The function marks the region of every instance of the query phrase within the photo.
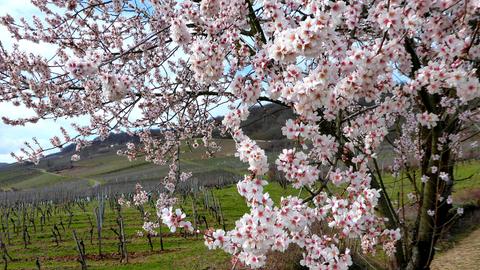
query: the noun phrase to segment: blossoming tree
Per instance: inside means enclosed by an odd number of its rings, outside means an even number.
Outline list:
[[[216,230],[205,233],[205,241],[209,248],[221,248],[249,267],[263,267],[269,250],[285,251],[289,245],[298,245],[304,250],[301,264],[312,269],[345,269],[353,263],[346,241],[359,244],[364,253],[373,253],[380,244],[398,268],[428,269],[434,255],[434,247],[441,231],[457,214],[452,209],[452,189],[454,185],[454,164],[462,155],[462,142],[475,136],[479,123],[480,1],[437,0],[402,1],[396,0],[328,1],[290,0],[189,0],[113,1],[91,0],[32,0],[42,13],[30,19],[16,19],[7,15],[0,20],[15,39],[50,44],[57,52],[51,59],[14,48],[0,47],[0,102],[8,102],[34,110],[37,116],[24,119],[2,118],[5,124],[19,125],[44,119],[53,119],[87,115],[91,120],[88,126],[73,125],[78,134],[71,136],[62,128],[62,136],[51,139],[54,148],[74,141],[79,149],[89,144],[85,138],[95,134],[104,138],[112,131],[125,131],[140,136],[141,144],[130,144],[121,154],[133,159],[140,153],[149,161],[159,164],[170,164],[170,173],[162,182],[172,195],[177,182],[189,177],[178,168],[180,142],[200,138],[210,152],[219,149],[212,139],[212,131],[219,127],[236,141],[238,159],[248,164],[249,174],[237,183],[238,190],[250,208],[231,231]],[[275,160],[268,160],[264,150],[242,132],[241,124],[249,115],[248,108],[260,102],[270,102],[291,108],[297,116],[287,121],[281,132],[297,146],[283,151]],[[396,206],[386,191],[378,155],[386,147],[394,157],[390,168],[399,182],[408,183],[415,190],[409,197],[417,207],[413,222],[406,222],[403,198]],[[275,203],[263,189],[269,163],[274,163],[294,187],[307,192],[307,197],[288,196]],[[159,218],[174,232],[177,226],[192,229],[183,212],[173,209],[167,193],[157,204]],[[24,157],[36,163],[47,148],[35,141],[23,149]],[[221,125],[211,120],[211,110],[221,106],[229,110]],[[161,136],[151,135],[151,128],[160,128]],[[313,230],[314,224],[320,224],[322,229]]]

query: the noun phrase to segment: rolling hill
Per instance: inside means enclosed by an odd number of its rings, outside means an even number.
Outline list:
[[[38,165],[28,164],[10,164],[0,165],[0,190],[26,190],[50,187],[71,182],[74,187],[90,187],[115,183],[130,183],[150,181],[157,181],[165,176],[168,170],[168,166],[158,166],[146,161],[141,157],[131,162],[124,158],[117,155],[117,151],[124,148],[127,142],[139,142],[139,138],[125,133],[112,134],[104,140],[94,139],[91,145],[80,152],[81,160],[73,163],[70,159],[75,150],[75,145],[71,144],[63,148],[58,152],[41,159]],[[194,150],[186,146],[182,147],[181,167],[187,170],[199,175],[214,171],[217,173],[240,174],[245,170],[246,166],[234,157],[235,147],[233,139],[221,137],[218,131],[214,135],[216,143],[222,147],[222,151],[216,154],[213,158],[204,159],[205,150],[200,147]],[[256,106],[252,108],[250,116],[244,123],[244,131],[251,137],[258,140],[267,151],[275,151],[279,145],[284,145],[286,141],[282,141],[281,128],[287,119],[293,117],[293,112],[273,103],[262,107]],[[214,121],[221,121],[223,117],[217,117]],[[152,132],[159,132],[157,129]]]

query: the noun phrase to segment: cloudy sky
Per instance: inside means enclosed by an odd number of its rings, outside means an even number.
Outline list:
[[[20,149],[25,141],[31,141],[31,137],[36,137],[42,145],[49,146],[49,138],[60,133],[60,125],[66,128],[70,128],[70,121],[66,120],[55,121],[51,120],[43,120],[34,125],[30,124],[23,126],[9,126],[0,121],[0,162],[14,162],[14,160],[10,155],[11,151],[18,153]],[[28,18],[35,14],[39,15],[38,10],[31,4],[29,0],[0,0],[0,17],[8,13],[15,18],[25,17]],[[8,116],[9,118],[22,117],[34,114],[25,107],[16,107],[11,104],[5,103],[0,103],[0,116]],[[27,42],[20,42],[19,44],[22,49],[48,56],[54,53],[51,47],[44,44],[35,44]],[[0,25],[0,40],[5,47],[9,49],[14,41],[6,29]]]

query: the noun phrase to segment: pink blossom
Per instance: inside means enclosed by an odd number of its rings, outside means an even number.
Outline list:
[[[430,129],[436,126],[439,120],[438,116],[432,113],[425,112],[421,114],[417,114],[417,119],[422,126],[425,126]]]
[[[80,160],[80,155],[76,154],[75,154],[71,156],[71,161],[75,161],[73,162],[78,161]]]
[[[173,231],[182,228],[193,230],[184,213],[174,207],[177,184],[192,177],[181,164],[185,141],[208,159],[222,149],[213,138],[217,130],[235,140],[235,157],[247,165],[247,172],[235,186],[249,208],[230,231],[207,230],[204,243],[210,248],[220,248],[232,255],[236,263],[252,268],[263,268],[271,250],[284,251],[292,244],[302,248],[301,265],[314,269],[345,269],[352,265],[352,254],[342,243],[359,243],[363,253],[373,253],[382,246],[387,255],[394,256],[401,232],[389,225],[405,225],[405,231],[418,232],[414,227],[422,222],[405,223],[394,210],[392,221],[382,216],[382,190],[371,188],[388,169],[397,179],[420,165],[422,187],[435,180],[454,181],[453,176],[439,171],[464,157],[463,140],[473,136],[471,128],[480,122],[477,103],[480,95],[476,63],[480,57],[476,21],[479,8],[475,1],[295,1],[262,0],[145,1],[134,7],[117,1],[86,1],[81,5],[76,1],[33,1],[43,15],[27,19],[17,19],[9,15],[0,18],[0,23],[16,41],[46,44],[56,51],[53,57],[25,50],[19,45],[0,49],[0,102],[30,108],[33,116],[14,118],[10,115],[1,116],[4,124],[18,126],[34,124],[43,119],[76,119],[82,115],[91,120],[85,124],[72,124],[73,131],[67,133],[65,128],[44,147],[35,137],[12,156],[18,160],[39,163],[45,152],[74,143],[77,152],[90,145],[89,138],[96,136],[103,140],[112,132],[124,132],[138,139],[116,149],[118,154],[133,160],[140,158],[169,169],[159,184],[165,189],[156,202],[156,215]],[[285,117],[278,117],[286,145],[277,151],[268,151],[262,146],[277,143],[257,140],[245,131],[252,121],[277,120],[277,114],[285,109]],[[268,193],[266,175],[273,159],[277,170],[300,193],[274,202]],[[452,204],[450,190],[407,195],[413,200]],[[270,103],[276,103],[279,109],[269,118],[249,119],[250,110],[257,105],[265,106]],[[147,203],[150,195],[138,185],[131,203],[137,206]],[[443,220],[446,211],[420,209],[420,220],[430,214]],[[145,217],[144,229],[150,234],[154,234],[157,223]],[[327,229],[320,232],[313,230],[319,222]],[[224,120],[217,122],[218,111],[225,111]],[[382,158],[386,146],[392,158]],[[118,201],[127,206],[126,198]]]
[[[141,185],[137,183],[136,186],[136,191],[133,197],[133,202],[135,206],[140,206],[145,204],[148,200],[148,195],[146,191],[142,189],[142,187]]]
[[[168,207],[170,208],[163,208],[161,218],[163,223],[169,228],[171,232],[175,232],[177,228],[183,228],[189,231],[193,231],[193,229],[192,225],[189,221],[185,221],[186,215],[187,214],[183,213],[180,209],[176,209],[174,212],[172,207]]]

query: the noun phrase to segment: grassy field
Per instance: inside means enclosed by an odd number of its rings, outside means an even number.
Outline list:
[[[85,244],[89,269],[228,269],[229,263],[229,256],[221,251],[210,251],[204,246],[202,238],[191,235],[185,238],[181,233],[172,234],[168,233],[164,235],[164,243],[165,251],[160,251],[160,241],[158,237],[153,239],[153,251],[151,251],[146,237],[137,236],[137,231],[141,230],[142,221],[140,212],[135,208],[123,208],[122,213],[124,218],[130,259],[128,264],[120,264],[117,246],[118,242],[117,237],[109,228],[117,228],[115,211],[107,205],[103,233],[103,258],[98,257],[96,227],[94,231],[92,242],[90,242],[90,221],[95,225],[95,217],[92,210],[99,204],[96,200],[87,204],[85,211],[77,207],[73,207],[73,218],[70,228],[67,224],[68,216],[60,204],[56,211],[41,231],[37,222],[37,229],[35,233],[30,226],[29,231],[31,238],[30,242],[25,249],[22,237],[22,232],[15,233],[11,232],[12,243],[7,248],[14,261],[8,263],[8,269],[36,269],[36,258],[40,262],[42,269],[79,269],[78,256],[72,234],[74,229]],[[237,192],[235,185],[219,189],[212,189],[211,191],[220,203],[227,229],[232,228],[235,220],[242,216],[248,209]],[[275,202],[279,201],[280,197],[293,194],[298,195],[300,191],[291,189],[283,189],[276,183],[270,183],[266,188]],[[217,223],[215,217],[201,205],[201,194],[196,200],[197,215],[206,215],[210,226],[221,229],[222,225]],[[179,205],[191,216],[192,210],[192,196],[180,200]],[[57,247],[51,232],[53,224],[57,225],[62,236],[62,240]],[[465,163],[466,172],[478,167],[478,163]],[[478,180],[475,185],[462,185],[456,189],[460,192],[468,188],[478,185]],[[202,223],[199,228],[206,229]],[[154,211],[150,206],[149,211]],[[65,229],[60,225],[61,221]],[[164,233],[167,228],[163,227]]]
[[[7,190],[30,189],[40,187],[45,187],[54,185],[59,182],[78,181],[83,181],[87,185],[93,185],[97,183],[104,183],[116,179],[136,179],[137,181],[143,179],[158,179],[166,175],[168,171],[168,166],[158,166],[144,160],[144,157],[139,157],[135,160],[129,161],[125,158],[119,157],[116,153],[116,148],[112,148],[111,150],[87,155],[77,162],[71,163],[69,161],[70,155],[58,155],[48,161],[41,162],[39,166],[25,165],[15,165],[0,169],[0,189]],[[196,150],[183,143],[181,150],[181,167],[185,170],[194,172],[207,172],[211,170],[220,169],[230,172],[239,173],[245,170],[246,166],[234,157],[234,150],[235,146],[233,141],[229,139],[215,139],[214,142],[221,147],[222,151],[207,159],[204,155],[205,151],[205,147],[199,146]],[[52,170],[58,164],[67,164],[71,164],[62,170]]]
[[[181,232],[174,234],[168,233],[164,235],[164,243],[165,251],[160,251],[160,241],[158,237],[153,238],[154,251],[150,251],[147,238],[138,236],[137,231],[141,230],[142,220],[140,212],[135,207],[122,209],[126,231],[130,260],[129,264],[120,264],[117,247],[118,241],[116,236],[109,228],[117,228],[115,211],[107,206],[105,212],[105,220],[103,228],[103,259],[98,256],[96,229],[93,209],[97,206],[98,201],[89,202],[84,212],[80,207],[72,207],[73,217],[71,224],[68,228],[68,215],[59,204],[57,213],[51,217],[41,232],[38,217],[36,221],[36,232],[29,226],[30,242],[25,249],[21,230],[17,233],[10,232],[12,241],[7,247],[9,253],[15,261],[8,263],[8,269],[36,269],[36,258],[40,262],[42,269],[79,269],[78,257],[72,232],[76,230],[79,237],[83,239],[85,245],[89,269],[149,269],[227,269],[229,264],[229,256],[221,251],[210,251],[203,245],[203,238],[192,235],[184,238]],[[233,227],[235,221],[248,209],[233,185],[222,189],[215,189],[211,191],[220,203],[227,229]],[[266,188],[275,201],[279,201],[280,197],[292,194],[298,194],[298,190],[284,189],[274,182]],[[202,206],[201,199],[196,199],[197,214],[206,216],[210,226],[221,228],[212,214]],[[188,197],[181,200],[178,206],[183,208],[187,213],[192,213],[192,198]],[[57,223],[62,239],[57,247],[51,232],[53,224]],[[90,220],[95,226],[92,242],[90,242]],[[206,229],[202,223],[199,228]],[[151,206],[148,210],[154,213]],[[164,232],[168,229],[163,227]]]
[[[76,230],[79,237],[84,240],[89,269],[228,269],[230,257],[222,251],[209,251],[203,243],[202,237],[193,235],[186,237],[181,233],[163,235],[165,251],[160,251],[160,241],[158,236],[153,239],[153,252],[149,247],[147,238],[136,235],[143,223],[140,212],[135,208],[123,208],[122,213],[126,229],[127,245],[130,259],[128,264],[119,263],[118,240],[111,228],[117,229],[115,210],[106,206],[103,234],[103,258],[98,256],[94,208],[98,206],[98,201],[94,200],[86,205],[85,211],[73,203],[55,205],[52,216],[40,230],[38,213],[35,218],[36,230],[29,224],[30,243],[25,248],[21,229],[14,233],[10,227],[11,242],[6,248],[15,261],[8,261],[8,269],[37,269],[36,263],[37,257],[42,269],[79,269],[80,264],[76,261],[78,257],[72,232]],[[131,162],[117,156],[112,152],[107,152],[85,158],[73,164],[71,168],[55,171],[48,171],[44,168],[16,167],[0,170],[0,188],[7,190],[31,189],[71,182],[80,182],[87,186],[94,186],[115,183],[120,180],[129,190],[133,191],[135,182],[144,179],[153,179],[157,181],[167,173],[167,166],[155,166],[146,162],[141,158]],[[216,140],[225,150],[215,156],[207,159],[202,156],[203,149],[192,150],[186,145],[182,145],[181,169],[196,174],[211,174],[213,178],[214,172],[226,172],[241,178],[247,167],[233,156],[234,146],[231,140]],[[480,160],[460,162],[455,169],[455,179],[463,179],[454,185],[454,204],[464,204],[478,201],[475,191],[480,195]],[[225,228],[232,228],[235,221],[245,213],[248,209],[243,200],[238,193],[235,186],[231,185],[220,189],[210,189],[209,194],[213,194],[220,204]],[[194,204],[198,216],[205,216],[210,227],[222,228],[223,224],[219,222],[216,216],[201,203],[205,192],[199,194],[193,202],[191,196],[181,199],[178,206],[184,209],[191,221]],[[413,191],[413,185],[402,175],[396,178],[385,172],[382,176],[390,197],[395,200]],[[276,183],[271,183],[266,188],[276,203],[280,197],[293,194],[298,195],[300,190],[283,189]],[[58,227],[62,239],[57,246],[51,230],[54,225]],[[65,208],[71,208],[73,215],[71,225],[68,226],[69,215]],[[91,222],[94,229],[93,238],[90,239]],[[154,210],[151,204],[148,209],[154,216]],[[203,230],[207,226],[202,223],[198,227]],[[22,219],[19,212],[14,219]],[[6,242],[6,235],[2,235],[2,240]],[[0,268],[3,262],[0,257]],[[307,195],[304,190],[301,195]],[[163,227],[164,234],[167,229]]]
[[[454,170],[454,177],[455,181],[453,189],[453,197],[461,200],[456,202],[463,204],[467,202],[466,200],[474,199],[464,193],[480,187],[480,160],[469,160],[467,161],[458,162]],[[405,200],[407,194],[414,191],[414,186],[404,172],[397,177],[394,177],[390,174],[384,173],[382,177],[389,195],[395,203],[401,196],[402,193]],[[410,173],[416,176],[417,189],[421,190],[420,174],[419,170],[415,170]]]

